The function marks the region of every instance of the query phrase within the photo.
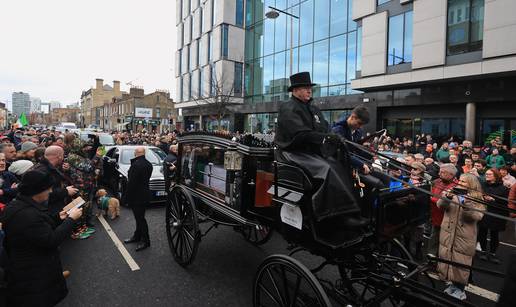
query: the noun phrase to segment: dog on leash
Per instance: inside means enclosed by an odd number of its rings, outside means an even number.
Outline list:
[[[96,194],[98,208],[99,208],[104,216],[109,215],[110,219],[113,220],[119,216],[120,216],[120,203],[118,199],[114,197],[110,197],[105,189],[99,189]]]

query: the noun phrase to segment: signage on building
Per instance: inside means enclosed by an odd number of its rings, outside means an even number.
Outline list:
[[[136,109],[135,107],[135,117],[139,117],[148,118],[152,117],[152,108],[141,108],[137,107]]]

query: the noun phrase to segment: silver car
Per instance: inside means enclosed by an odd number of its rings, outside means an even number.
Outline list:
[[[110,187],[113,192],[120,200],[124,199],[124,195],[127,185],[128,173],[131,159],[134,158],[134,150],[141,146],[133,145],[116,145],[118,146],[109,147],[103,159],[103,183]],[[165,185],[164,176],[162,172],[162,163],[166,155],[160,148],[152,146],[143,146],[146,150],[145,158],[153,165],[153,171],[150,180],[149,186],[152,194],[151,203],[165,202],[167,194],[165,190]]]

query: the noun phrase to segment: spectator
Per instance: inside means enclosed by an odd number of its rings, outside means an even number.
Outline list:
[[[60,212],[64,206],[66,197],[75,195],[78,191],[78,189],[69,184],[65,189],[63,187],[65,179],[62,173],[59,169],[62,165],[64,157],[64,152],[62,148],[58,146],[51,146],[45,149],[45,157],[41,162],[34,166],[34,169],[44,173],[49,173],[52,178],[54,183],[48,201],[48,209],[49,213],[54,214]]]
[[[444,142],[438,150],[436,155],[437,161],[442,162],[448,162],[448,158],[450,155],[450,153],[448,151],[448,142]]]
[[[17,193],[17,178],[10,172],[6,170],[6,161],[4,153],[0,153],[0,181],[1,179],[0,186],[0,203],[5,204],[9,204],[15,197]]]
[[[473,168],[473,160],[469,157],[465,157],[464,162],[464,166],[462,166],[462,172],[465,173],[469,173]]]
[[[449,191],[443,191],[442,196],[453,201],[452,205],[449,200],[439,199],[436,206],[444,209],[444,217],[442,222],[439,243],[439,257],[449,261],[453,261],[470,266],[475,253],[475,249],[477,236],[477,222],[482,219],[483,214],[478,211],[469,210],[469,208],[480,210],[486,210],[481,204],[474,200],[482,200],[481,186],[477,178],[471,174],[464,174],[460,176],[459,185],[455,188],[463,190],[466,195],[454,194]],[[450,283],[444,292],[460,300],[466,300],[466,295],[464,289],[468,283],[470,271],[466,269],[440,262],[438,265],[438,272],[441,279]],[[465,207],[457,206],[458,203]]]
[[[425,150],[423,154],[424,156],[424,158],[429,158],[436,159],[436,153],[434,151],[433,145],[432,143],[428,143],[425,148]]]
[[[499,232],[505,230],[506,225],[506,221],[486,214],[479,223],[479,232],[478,237],[482,250],[480,257],[480,259],[486,261],[488,260],[496,264],[500,264],[500,261],[496,255],[496,253],[499,243]],[[484,199],[487,203],[487,212],[505,216],[509,216],[507,208],[508,205],[504,199],[508,197],[508,189],[502,184],[502,180],[499,170],[492,168],[486,171],[485,176],[486,181],[483,186],[483,189],[486,195],[484,195]],[[487,253],[487,241],[488,231],[490,235],[490,244],[489,253]]]
[[[34,158],[35,152],[38,146],[35,143],[28,141],[21,144],[21,148],[17,155],[17,160],[27,160],[34,161]]]
[[[0,145],[1,149],[1,152],[5,155],[6,163],[6,164],[7,169],[16,158],[16,150],[15,146],[11,143],[4,143]]]
[[[36,163],[40,163],[44,158],[45,151],[45,147],[39,147],[35,150],[34,157],[34,162]]]
[[[165,187],[167,194],[170,190],[170,188],[173,177],[175,173],[176,167],[178,145],[170,145],[169,148],[169,152],[167,156],[165,158],[163,162],[163,172],[165,180]]]
[[[479,180],[481,183],[481,184],[485,183],[485,176],[486,164],[485,160],[483,160],[481,159],[474,163],[474,167],[471,171],[471,173],[475,175]]]
[[[432,158],[426,158],[424,161],[425,166],[427,170],[427,173],[431,176],[431,180],[434,180],[438,178],[439,169],[439,165],[437,163],[436,164]]]
[[[20,195],[7,208],[2,220],[6,236],[4,244],[9,258],[7,269],[7,283],[8,289],[7,296],[8,306],[53,306],[60,302],[68,293],[60,260],[58,247],[71,232],[74,220],[78,219],[82,213],[82,209],[75,208],[67,213],[63,211],[58,214],[51,216],[47,213],[46,205],[54,183],[52,176],[48,173],[37,171],[31,171],[26,173],[19,188]]]
[[[499,170],[502,177],[502,181],[504,185],[505,186],[510,189],[516,182],[516,178],[511,175],[510,172],[510,167],[506,166],[504,166]]]
[[[432,232],[429,244],[428,245],[428,252],[437,255],[439,242],[440,230],[444,214],[444,210],[436,205],[442,192],[450,190],[458,184],[454,175],[458,172],[456,168],[453,164],[447,163],[440,166],[439,179],[435,180],[433,184],[432,190],[431,205],[431,212]]]
[[[457,155],[453,154],[450,154],[449,159],[449,163],[453,164],[455,166],[457,170],[456,176],[457,180],[460,176],[462,168],[458,165],[458,159]]]
[[[486,159],[488,169],[489,168],[495,168],[499,169],[505,166],[505,161],[503,157],[504,156],[499,155],[499,150],[496,148],[494,148],[491,153],[492,154],[488,155]]]
[[[34,163],[28,160],[19,160],[12,163],[8,170],[13,174],[15,175],[19,182],[20,181],[21,181],[23,175],[30,169],[34,166]]]

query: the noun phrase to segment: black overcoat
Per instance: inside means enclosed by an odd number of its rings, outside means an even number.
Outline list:
[[[305,104],[293,96],[289,101],[285,102],[280,106],[275,141],[279,148],[275,155],[278,161],[295,165],[303,169],[312,179],[313,190],[309,191],[312,196],[312,211],[316,221],[344,214],[354,213],[359,211],[358,203],[354,194],[348,160],[339,161],[332,157],[324,159],[321,155],[321,148],[323,140],[328,134],[328,124],[320,110],[310,102]]]
[[[479,226],[497,231],[505,231],[507,221],[499,218],[484,214],[483,219],[479,222]],[[498,214],[504,216],[509,216],[508,207],[508,202],[498,198],[493,201],[488,203],[487,212]],[[484,193],[498,196],[502,198],[507,198],[509,190],[501,183],[490,184],[486,183],[483,186]]]
[[[145,156],[139,156],[131,159],[131,165],[128,172],[128,179],[126,197],[126,202],[131,206],[133,205],[146,204],[151,200],[151,194],[149,184],[150,178],[152,174],[153,168],[152,164],[146,160]]]
[[[52,217],[48,211],[46,205],[36,203],[28,196],[18,196],[7,208],[1,220],[6,234],[4,246],[8,256],[7,270],[7,288],[8,306],[54,306],[66,296],[68,291],[64,277],[58,249],[59,245],[71,234],[74,223],[72,219],[68,218],[61,222],[57,215]]]
[[[50,194],[48,204],[48,210],[51,215],[59,213],[65,205],[65,200],[68,196],[68,192],[65,186],[71,184],[65,182],[65,178],[61,171],[51,165],[49,161],[44,159],[39,163],[37,164],[31,169],[46,173],[50,173],[54,181],[52,188],[52,192]]]

